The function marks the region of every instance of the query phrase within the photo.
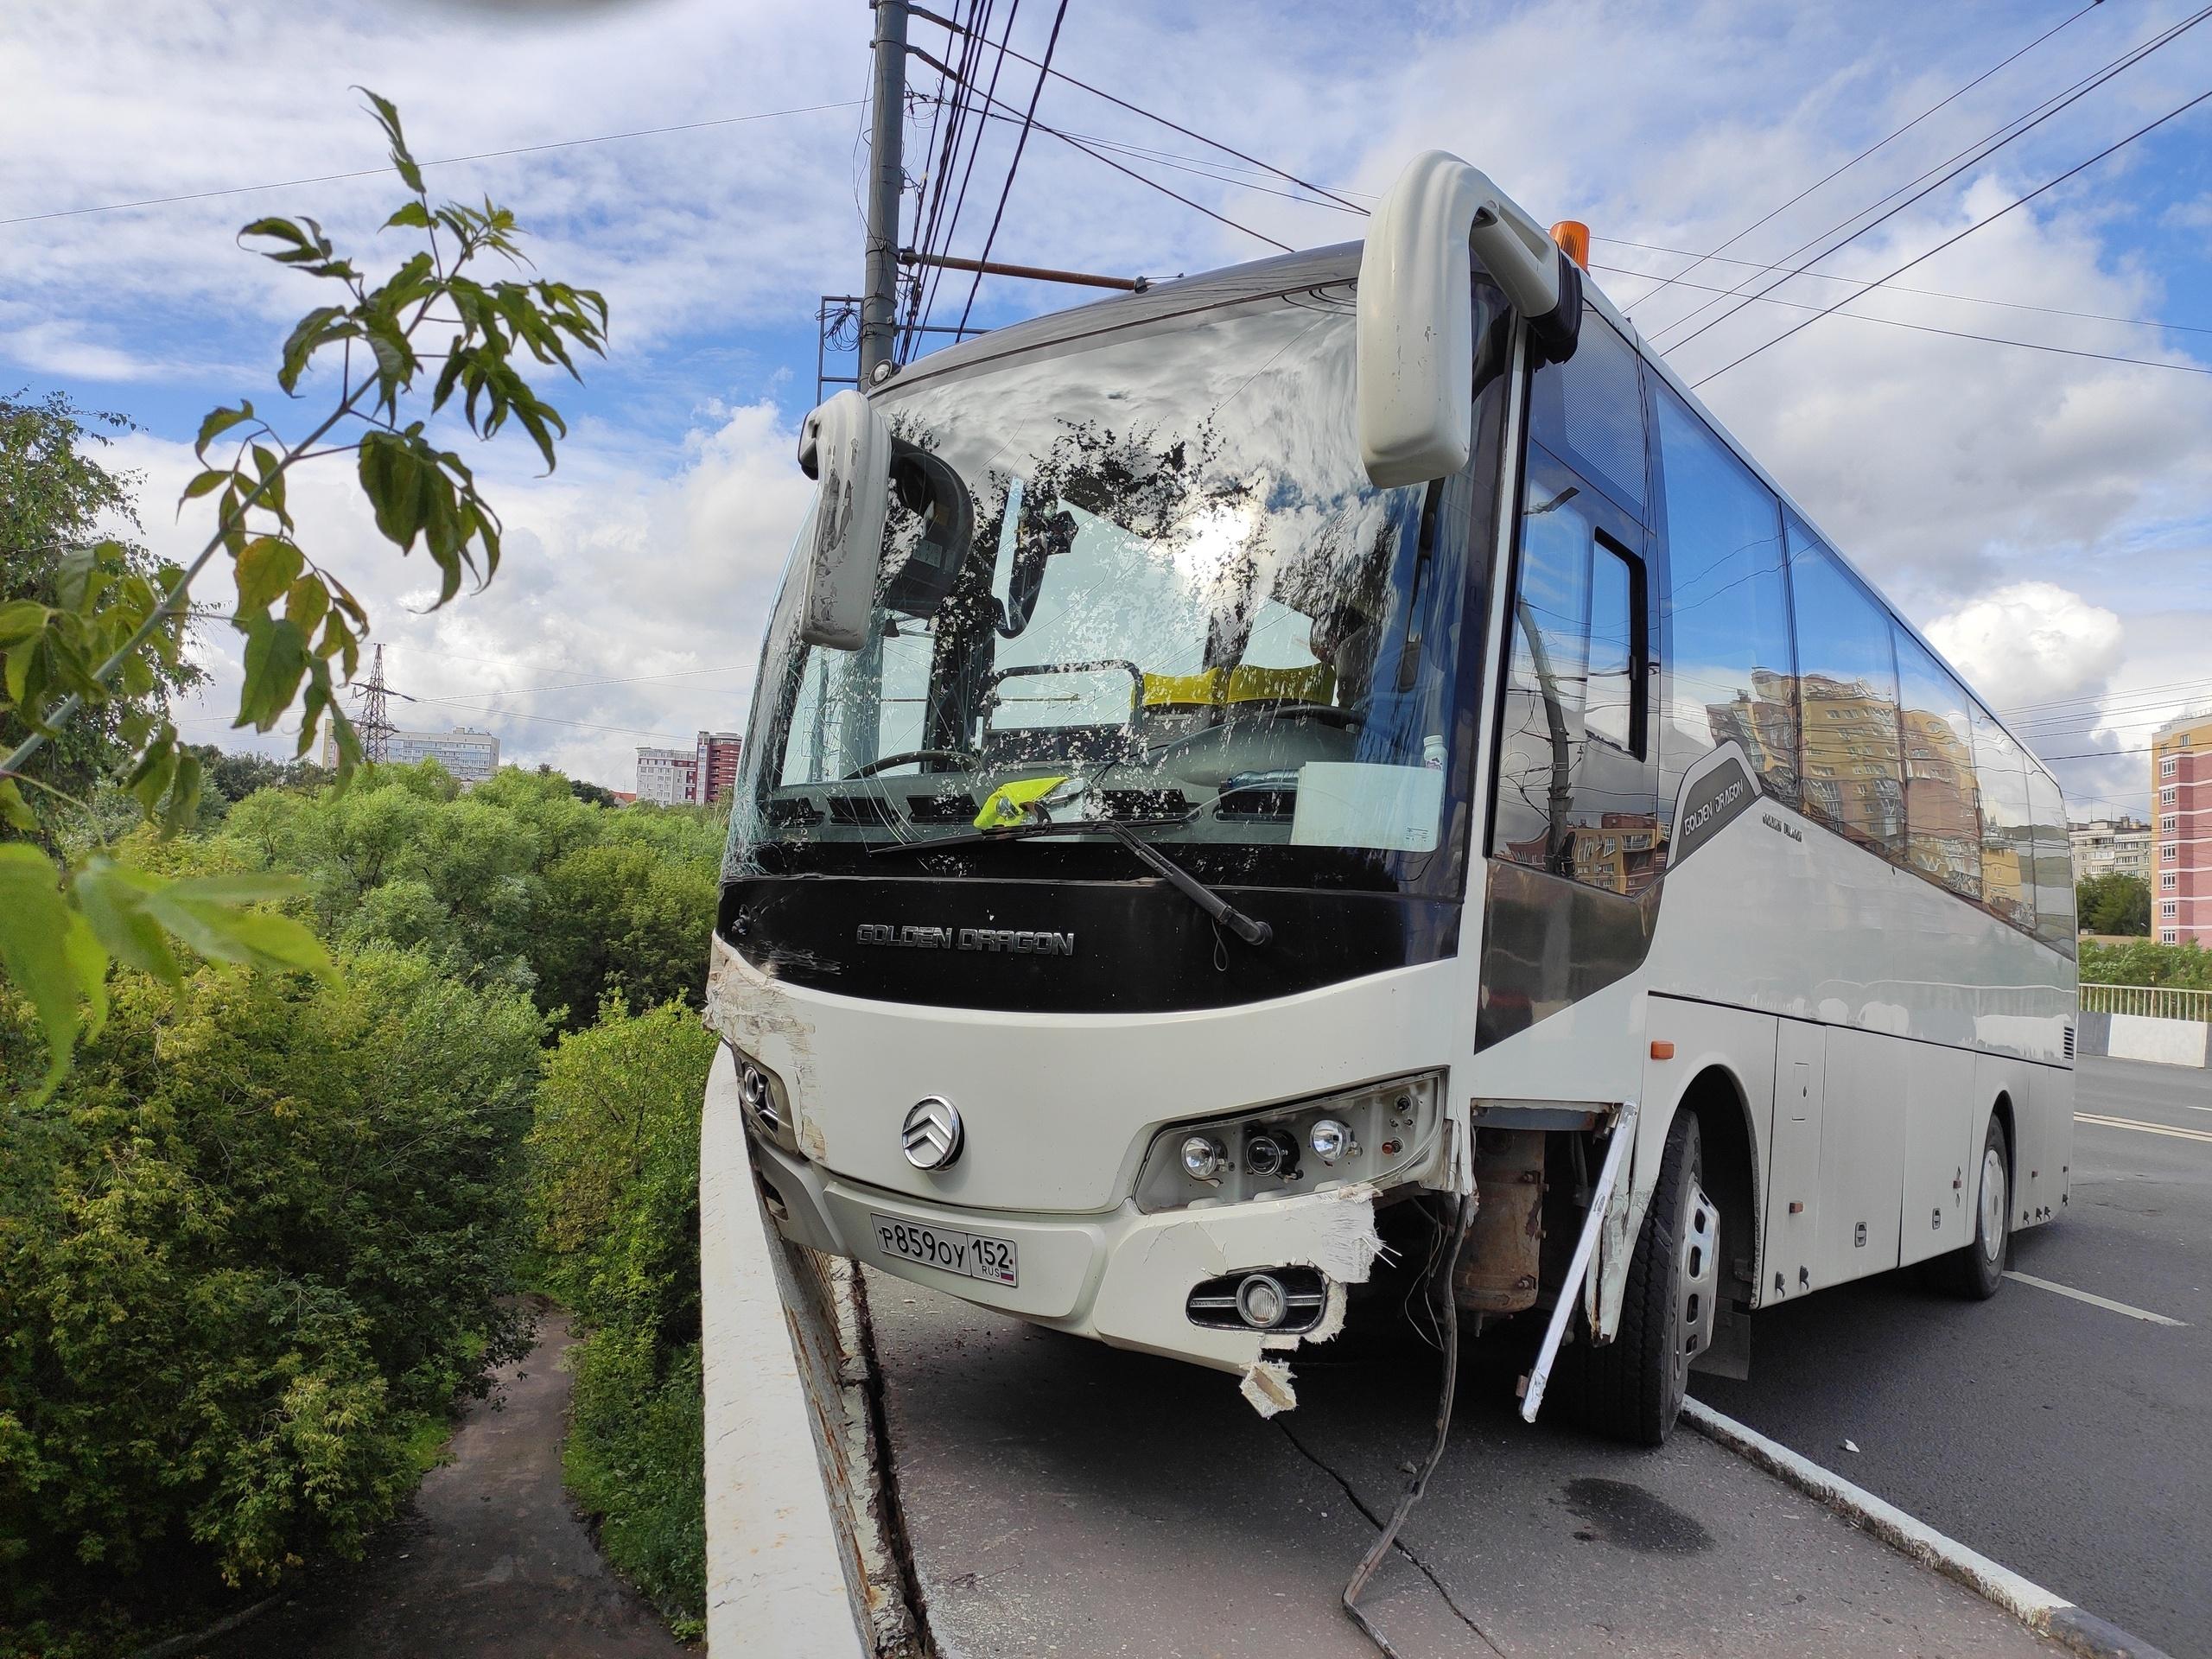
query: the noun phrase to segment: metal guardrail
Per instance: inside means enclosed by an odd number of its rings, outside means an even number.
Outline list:
[[[2114,1014],[2212,1023],[2212,990],[2169,987],[2151,987],[2091,983],[2080,984],[2080,1007],[2083,1012]]]

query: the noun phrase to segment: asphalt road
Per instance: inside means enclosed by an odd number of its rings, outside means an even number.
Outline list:
[[[1942,1530],[2176,1656],[2212,1656],[2212,1071],[2086,1058],[2077,1071],[2076,1115],[2124,1120],[2136,1128],[2077,1121],[2071,1200],[2059,1220],[2016,1240],[2015,1271],[2183,1323],[2159,1325],[2016,1280],[1986,1304],[1960,1303],[1898,1274],[1844,1287],[1756,1316],[1749,1380],[1694,1379],[1699,1397],[1882,1496]]]
[[[1171,1659],[1375,1659],[1337,1598],[1428,1440],[1440,1365],[1394,1319],[1372,1319],[1295,1366],[1300,1407],[1272,1422],[1258,1418],[1224,1375],[1038,1330],[930,1290],[872,1274],[868,1278],[899,1499],[935,1643],[946,1659],[1127,1655]],[[1784,1659],[1788,1656],[2049,1656],[2057,1652],[2005,1615],[1687,1428],[1656,1452],[1622,1447],[1548,1423],[1528,1428],[1511,1410],[1510,1373],[1478,1362],[1463,1371],[1458,1416],[1445,1463],[1362,1604],[1403,1659],[1625,1652],[1695,1659]]]

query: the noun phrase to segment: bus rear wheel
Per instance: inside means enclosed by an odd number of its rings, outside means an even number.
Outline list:
[[[1574,1395],[1578,1416],[1586,1427],[1611,1438],[1656,1447],[1664,1442],[1679,1416],[1692,1361],[1712,1340],[1719,1289],[1719,1211],[1703,1190],[1700,1126],[1693,1113],[1681,1111],[1669,1127],[1659,1175],[1631,1260],[1618,1334],[1606,1346],[1583,1346]]]
[[[1975,1191],[1974,1238],[1967,1246],[1941,1259],[1942,1275],[1954,1293],[1973,1300],[1988,1300],[2001,1287],[2009,1236],[2011,1203],[2009,1176],[2009,1144],[2003,1122],[1993,1112],[1986,1131]]]

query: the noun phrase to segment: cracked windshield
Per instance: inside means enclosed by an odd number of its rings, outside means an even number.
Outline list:
[[[1082,340],[977,375],[925,380],[882,405],[898,443],[877,606],[864,647],[850,652],[799,645],[788,594],[772,629],[738,827],[741,860],[758,870],[819,868],[846,852],[1046,823],[1116,821],[1243,879],[1389,884],[1447,846],[1465,569],[1465,495],[1449,486],[1379,491],[1365,481],[1355,448],[1351,286],[1339,283],[1097,346]]]

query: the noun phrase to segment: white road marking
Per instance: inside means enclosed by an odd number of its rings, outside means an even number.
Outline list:
[[[2094,1306],[2151,1323],[2171,1327],[2188,1328],[2184,1322],[2027,1274],[2007,1270],[2004,1276]]]
[[[2075,1122],[2151,1133],[2212,1144],[2212,1132],[2204,1131],[2088,1113],[2076,1112],[2075,1116]]]

